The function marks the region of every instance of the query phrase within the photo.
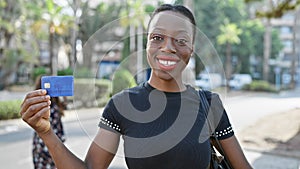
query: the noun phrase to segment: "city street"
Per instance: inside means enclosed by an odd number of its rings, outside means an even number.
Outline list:
[[[245,93],[224,98],[224,105],[228,112],[233,125],[237,132],[246,127],[260,118],[273,113],[276,113],[295,108],[299,108],[300,99],[299,95],[299,91],[293,91],[291,92],[282,92],[279,94],[255,93]],[[20,169],[18,168],[28,169],[32,169],[31,154],[32,131],[22,120],[18,119],[19,120],[0,121],[0,141],[1,151],[0,158],[1,168],[10,169]],[[66,145],[79,157],[83,159],[91,141],[96,133],[97,126],[102,109],[98,108],[91,109],[83,109],[75,111],[71,110],[66,112],[66,115],[63,119],[67,138]],[[300,159],[264,154],[258,152],[246,150],[246,156],[256,169],[274,169],[274,165],[278,169],[299,169]],[[126,168],[121,147],[110,168],[111,169],[119,169]]]
[[[72,161],[71,165],[67,165],[69,151],[63,152],[58,149],[68,150],[84,162],[87,152],[109,151],[115,155],[108,169],[127,169],[125,158],[130,166],[139,165],[143,169],[147,166],[154,169],[177,168],[195,168],[205,168],[209,154],[212,158],[214,153],[207,154],[211,140],[216,144],[212,136],[223,141],[215,147],[221,151],[219,160],[228,158],[235,168],[246,168],[248,160],[254,169],[300,169],[300,0],[231,0],[227,1],[213,0],[198,1],[186,0],[123,1],[113,0],[54,0],[38,1],[20,0],[16,1],[0,0],[0,148],[0,169],[31,169],[41,166],[46,169],[53,164],[43,141],[51,148],[52,154],[60,168],[77,167],[81,165]],[[48,136],[49,126],[53,126],[53,131],[64,143],[59,146],[50,137],[36,138],[35,132],[26,122],[35,128],[41,136]],[[220,99],[214,95],[195,95],[200,89],[212,91],[219,94]],[[117,92],[131,86],[142,86],[142,90],[135,88],[130,94]],[[103,155],[93,153],[94,161],[101,163]],[[104,106],[109,97],[112,97],[103,114]],[[115,135],[103,129],[111,129],[119,134]],[[204,103],[205,99],[211,100],[210,106]],[[47,91],[31,92],[37,89],[42,89]],[[119,140],[119,147],[114,143]],[[93,150],[89,151],[92,142]],[[222,152],[222,146],[226,151]]]

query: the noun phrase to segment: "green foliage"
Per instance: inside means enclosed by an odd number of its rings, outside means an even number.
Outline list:
[[[130,38],[128,37],[124,39],[123,42],[124,45],[122,51],[122,60],[125,60],[129,55],[130,57]],[[127,29],[127,34],[129,34],[129,29]]]
[[[216,38],[217,36],[220,32],[219,28],[220,26],[223,22],[224,18],[219,1],[215,0],[201,0],[201,4],[194,1],[194,9],[197,26],[201,32],[203,32],[212,43],[214,45],[216,45]]]
[[[95,90],[96,95],[96,98],[98,106],[100,107],[104,106],[107,102],[109,100],[112,88],[111,81],[106,79],[97,79],[95,82],[96,92]]]
[[[22,102],[21,100],[13,100],[9,101],[0,101],[0,120],[4,120],[11,119],[19,118],[20,116],[19,111],[20,113],[20,106]]]
[[[277,1],[276,6],[275,3],[273,1],[269,1],[270,3],[266,6],[269,6],[269,10],[265,11],[261,10],[257,10],[256,12],[256,16],[260,18],[278,18],[282,17],[285,13],[289,11],[297,9],[295,8],[300,5],[300,0],[293,1],[289,0],[280,0],[282,1]],[[265,1],[261,0],[244,0],[245,3],[249,3],[258,2],[262,3]]]
[[[34,82],[36,78],[41,75],[47,75],[49,74],[49,70],[48,72],[47,69],[43,66],[39,66],[41,67],[37,67],[33,69],[32,74],[32,79]],[[69,75],[73,75],[73,71],[72,68],[65,68],[67,69],[59,70],[58,69],[57,75],[60,76]],[[81,70],[79,74],[83,76],[87,74],[88,74],[87,70]]]
[[[152,13],[155,9],[155,7],[151,5],[149,5],[149,4],[145,6],[145,12],[148,13]]]
[[[242,31],[236,24],[232,23],[225,23],[224,25],[220,25],[220,28],[221,34],[217,36],[217,42],[222,45],[227,43],[232,44],[238,44],[240,43],[240,39],[239,36],[242,32]]]
[[[243,88],[244,90],[257,91],[272,92],[278,92],[278,89],[277,91],[274,85],[272,85],[266,81],[260,80],[256,80],[254,81],[250,84],[244,86]]]
[[[271,51],[270,58],[275,58],[279,57],[278,55],[281,50],[283,49],[283,45],[281,40],[280,39],[278,31],[274,29],[273,31],[272,29],[271,40],[272,38],[271,45],[272,49]]]
[[[87,107],[104,106],[107,102],[109,98],[111,89],[111,81],[104,79],[84,78],[76,78],[74,81],[74,101],[76,108],[85,107]]]
[[[90,69],[85,67],[81,67],[83,68],[77,68],[74,72],[74,76],[77,78],[93,78],[94,76]]]
[[[65,68],[67,69],[59,70],[58,70],[57,74],[60,76],[69,75],[73,75],[73,71],[72,68]]]
[[[137,85],[133,76],[129,71],[124,69],[121,69],[116,71],[113,77],[112,91],[112,95],[113,95],[119,92],[124,89],[136,86]]]
[[[98,6],[91,8],[89,5],[89,1],[85,2],[82,8],[82,14],[80,17],[81,22],[80,25],[79,39],[81,39],[84,45],[88,40],[94,33],[107,24],[117,19],[118,19],[119,14],[121,9],[121,7],[120,3],[110,3],[100,2]],[[106,35],[101,35],[104,36]]]
[[[37,67],[33,69],[32,74],[32,80],[35,81],[37,77],[41,76],[39,75],[44,75],[48,74],[48,72],[45,67],[44,67],[40,66],[42,67]]]

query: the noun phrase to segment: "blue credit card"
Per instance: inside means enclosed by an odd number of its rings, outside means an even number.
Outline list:
[[[41,81],[41,88],[47,90],[47,94],[51,96],[51,97],[66,96],[73,96],[74,90],[74,77],[72,76],[42,76]]]

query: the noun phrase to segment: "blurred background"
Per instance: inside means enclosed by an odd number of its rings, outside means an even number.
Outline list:
[[[184,4],[194,13],[198,29],[209,41],[216,55],[210,56],[217,59],[219,64],[217,68],[212,64],[206,64],[205,58],[195,55],[188,66],[188,75],[186,81],[196,87],[216,91],[226,91],[228,108],[232,113],[232,118],[238,129],[242,134],[247,126],[266,118],[261,124],[272,120],[268,115],[272,113],[286,112],[291,109],[294,114],[283,117],[278,121],[290,120],[290,125],[297,129],[285,142],[279,138],[266,140],[270,144],[285,143],[288,139],[297,138],[292,147],[286,148],[291,150],[300,145],[299,136],[300,122],[295,120],[299,114],[300,56],[300,0],[294,0],[155,0],[151,1],[131,0],[0,0],[0,129],[0,145],[9,149],[15,146],[9,144],[25,139],[22,145],[30,145],[30,129],[22,125],[20,121],[19,110],[21,102],[26,92],[33,89],[35,78],[42,74],[55,75],[74,75],[77,94],[72,97],[68,97],[68,111],[65,118],[73,121],[89,118],[89,114],[74,116],[74,109],[93,110],[99,113],[97,109],[103,107],[111,95],[127,87],[133,86],[147,80],[149,74],[144,51],[146,43],[146,25],[150,14],[159,4],[166,3]],[[299,151],[291,153],[287,150],[279,155],[284,157],[285,168],[294,168],[298,169],[300,156]],[[249,144],[254,141],[249,135],[260,136],[251,130],[246,136],[240,134],[240,139],[245,141],[245,149],[255,150],[246,155],[254,158],[253,152],[274,152]],[[26,165],[30,166],[30,150],[24,152]],[[7,164],[7,168],[14,168],[7,158],[1,164]],[[288,154],[293,154],[292,160],[295,165],[288,167],[292,163],[287,158]],[[249,121],[240,126],[240,119],[245,117]],[[256,164],[258,168],[269,168],[265,165]],[[83,130],[81,134],[86,136],[87,130],[81,126]],[[19,136],[21,131],[27,131],[27,135]],[[69,137],[72,141],[72,132],[70,128]],[[90,97],[90,92],[95,93],[95,97]],[[240,115],[236,112],[250,112]],[[260,107],[258,111],[250,107]],[[269,161],[275,158],[267,157]],[[260,131],[254,126],[253,130]],[[266,141],[262,134],[262,140]],[[78,150],[84,154],[84,150]]]
[[[185,4],[194,12],[199,30],[205,34],[216,50],[223,65],[224,74],[219,75],[222,80],[215,80],[215,77],[208,77],[209,82],[214,82],[215,85],[207,85],[211,88],[219,87],[225,84],[232,89],[238,89],[245,88],[250,89],[266,85],[266,90],[272,90],[272,86],[277,90],[293,89],[299,82],[300,35],[299,28],[300,13],[298,7],[299,1],[283,0],[227,0],[223,1],[211,0],[191,1],[193,0],[159,1],[144,2],[139,0],[133,1],[95,0],[91,1],[83,0],[46,0],[40,1],[36,0],[17,0],[11,1],[1,0],[0,33],[0,75],[1,79],[0,90],[9,89],[15,85],[30,84],[37,75],[44,73],[55,75],[73,74],[75,64],[81,64],[90,70],[77,68],[77,77],[87,77],[92,74],[101,79],[111,79],[110,75],[116,68],[120,62],[136,51],[145,48],[145,36],[140,36],[145,30],[145,24],[149,18],[149,14],[159,4],[166,2]],[[113,29],[102,34],[101,39],[89,47],[90,53],[83,56],[83,47],[91,36],[106,25],[118,19],[118,25],[114,25]],[[206,67],[199,57],[194,57],[194,63],[190,65],[196,79],[205,81],[205,74],[214,72],[212,67]],[[205,87],[205,83],[197,82],[198,87]],[[145,79],[136,77],[137,83]],[[242,86],[248,84],[252,82],[257,82],[249,86]],[[244,76],[234,74],[249,74]],[[139,63],[144,61],[134,61]]]

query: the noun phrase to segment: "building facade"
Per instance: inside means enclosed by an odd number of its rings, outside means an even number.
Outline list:
[[[299,72],[300,74],[300,64],[299,66],[300,60],[300,9],[293,11],[287,13],[280,18],[274,19],[271,20],[271,24],[274,29],[278,30],[280,38],[283,44],[283,48],[279,55],[279,57],[275,60],[270,60],[270,65],[275,73],[280,75],[280,82],[283,87],[288,86],[295,84],[299,84],[300,77]]]

